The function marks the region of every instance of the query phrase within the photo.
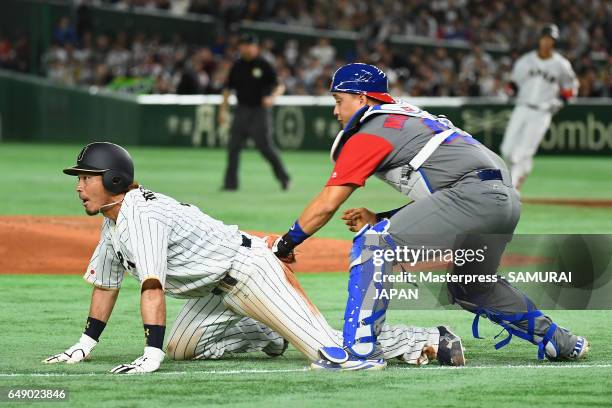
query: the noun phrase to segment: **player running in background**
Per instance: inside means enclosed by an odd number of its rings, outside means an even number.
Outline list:
[[[100,240],[83,278],[94,286],[86,329],[78,342],[64,352],[48,358],[45,363],[75,363],[87,358],[97,343],[113,309],[126,271],[141,282],[141,312],[146,340],[144,354],[133,362],[115,367],[113,373],[142,373],[156,371],[165,357],[163,346],[166,323],[165,294],[188,300],[175,321],[167,347],[170,357],[177,360],[219,358],[228,353],[262,351],[271,356],[281,355],[287,347],[287,340],[309,359],[316,360],[321,347],[341,344],[341,334],[333,330],[303,291],[292,272],[285,267],[268,248],[264,240],[247,234],[210,217],[194,206],[178,202],[170,197],[147,190],[135,183],[133,162],[127,151],[118,145],[107,143],[92,143],[83,148],[74,167],[65,169],[64,173],[78,177],[77,192],[88,215],[104,214]],[[414,365],[436,357],[441,363],[454,364],[446,348],[438,352],[439,335],[447,333],[445,328],[423,328],[399,326],[382,328],[383,345],[386,358],[397,357]],[[372,364],[349,363],[342,368],[355,370],[380,368]],[[461,346],[460,339],[453,339],[451,346]]]
[[[285,235],[268,241],[278,258],[291,261],[295,247],[322,228],[356,189],[363,186],[370,176],[375,175],[412,200],[409,205],[377,214],[364,208],[347,210],[343,216],[352,231],[358,232],[353,241],[342,347],[320,349],[321,359],[313,364],[313,368],[334,369],[346,361],[369,361],[381,354],[378,336],[389,303],[370,295],[380,290],[380,274],[391,273],[392,262],[388,259],[376,259],[374,254],[405,249],[432,249],[487,250],[483,260],[464,264],[456,263],[453,272],[457,276],[478,276],[483,283],[464,283],[460,280],[448,282],[449,297],[463,308],[476,314],[473,335],[478,338],[478,317],[485,316],[508,331],[510,336],[496,346],[504,346],[514,334],[539,346],[538,358],[577,359],[589,349],[587,341],[556,325],[521,292],[496,275],[502,254],[519,220],[520,203],[503,160],[444,117],[435,116],[412,105],[396,103],[389,94],[386,74],[373,65],[354,63],[339,68],[332,78],[331,91],[336,102],[334,112],[343,127],[332,146],[331,157],[335,165],[325,187],[307,206]]]
[[[509,165],[513,184],[518,190],[533,168],[533,158],[551,122],[552,117],[569,100],[577,95],[578,87],[578,81],[569,61],[561,55],[554,51],[555,43],[559,38],[559,28],[553,24],[549,24],[542,29],[538,44],[538,49],[527,53],[518,59],[513,68],[511,76],[511,86],[514,92],[518,89],[515,107],[508,123],[500,149],[503,157]]]

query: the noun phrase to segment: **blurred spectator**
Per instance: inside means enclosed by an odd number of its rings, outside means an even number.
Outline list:
[[[12,44],[7,37],[0,33],[0,67],[5,68],[11,68],[15,59],[15,52]]]
[[[311,47],[309,53],[312,58],[316,59],[323,65],[328,65],[334,62],[336,52],[335,48],[331,44],[329,38],[321,37],[315,46]]]
[[[106,56],[105,62],[115,77],[116,76],[126,76],[128,69],[128,65],[130,61],[131,55],[127,48],[127,36],[125,32],[120,32],[117,36],[111,48],[108,52]]]
[[[198,79],[192,69],[186,68],[184,62],[180,60],[177,64],[175,68],[175,76],[177,77],[176,94],[185,95],[191,95],[198,94],[202,93],[200,89]]]
[[[76,29],[71,23],[68,17],[65,16],[60,18],[57,25],[54,29],[52,35],[54,41],[60,45],[71,44],[76,45],[77,41]]]

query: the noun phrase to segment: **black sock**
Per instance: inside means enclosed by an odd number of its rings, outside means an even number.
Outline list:
[[[98,342],[100,336],[104,329],[106,325],[106,323],[97,319],[90,317],[88,317],[84,334],[85,334]]]
[[[150,347],[155,347],[161,349],[163,348],[163,344],[165,332],[165,326],[159,325],[152,325],[144,324],[144,329],[146,341],[146,345]]]

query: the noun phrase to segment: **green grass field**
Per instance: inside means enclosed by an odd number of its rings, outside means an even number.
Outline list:
[[[497,328],[485,321],[481,325],[486,341],[471,338],[471,315],[461,311],[389,311],[388,322],[427,326],[450,323],[465,340],[469,365],[462,369],[442,368],[435,364],[418,368],[391,362],[386,372],[360,373],[316,373],[303,370],[308,363],[291,346],[285,356],[270,360],[263,353],[215,361],[165,362],[160,372],[146,376],[114,377],[106,372],[115,365],[131,361],[141,354],[143,345],[137,282],[128,278],[108,326],[90,362],[74,365],[42,366],[40,360],[73,344],[79,337],[88,311],[90,289],[78,275],[0,275],[0,287],[4,288],[0,301],[0,388],[67,388],[70,406],[137,407],[219,405],[223,406],[426,406],[430,407],[521,406],[610,406],[609,384],[612,380],[612,311],[552,311],[551,316],[560,324],[588,337],[592,344],[592,354],[580,363],[537,362],[535,346],[516,339],[499,351],[492,349]],[[287,153],[283,154],[294,181],[292,192],[282,193],[266,164],[253,151],[243,154],[241,192],[219,193],[225,157],[219,150],[132,148],[137,179],[149,188],[197,205],[212,216],[245,229],[284,232],[308,201],[321,188],[332,168],[324,153]],[[72,145],[38,145],[0,144],[0,170],[4,176],[0,188],[0,215],[24,214],[39,215],[82,215],[82,210],[74,191],[74,179],[63,175],[60,169],[73,164],[80,147]],[[524,197],[612,198],[612,161],[608,158],[545,158],[537,159],[534,173],[523,189]],[[612,208],[598,209],[556,206],[524,205],[518,233],[612,233]],[[346,272],[299,275],[306,290],[334,327],[340,328],[345,299]],[[344,206],[366,206],[378,211],[402,205],[402,197],[374,179]],[[318,235],[349,240],[351,235],[337,217]],[[168,299],[168,323],[169,327],[183,302]],[[27,403],[0,403],[4,406],[23,406]]]

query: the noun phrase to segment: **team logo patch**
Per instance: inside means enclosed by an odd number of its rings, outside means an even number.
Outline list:
[[[252,72],[253,77],[258,78],[260,78],[261,77],[263,73],[261,69],[262,68],[257,67],[253,69]]]
[[[398,115],[392,114],[388,115],[382,127],[395,129],[400,131],[403,127],[405,122],[408,118],[408,116],[403,115]]]
[[[152,191],[144,189],[145,188],[140,187],[140,190],[142,194],[145,201],[154,200],[156,200],[157,199],[155,195]]]
[[[77,158],[77,163],[78,163],[82,161],[84,156],[90,145],[91,144],[88,144],[82,149]]]
[[[373,74],[370,72],[365,70],[361,70],[360,73],[355,73],[355,82],[369,82],[371,79]]]
[[[96,273],[94,269],[91,269],[89,272],[90,275],[95,275],[95,273]]]

